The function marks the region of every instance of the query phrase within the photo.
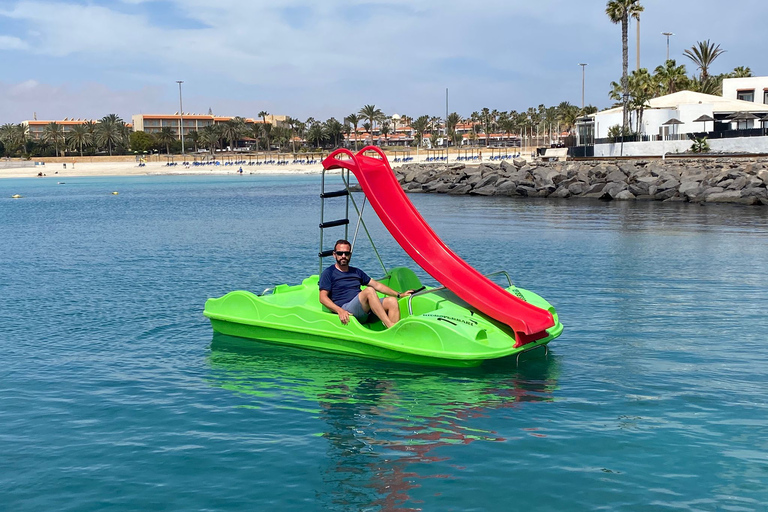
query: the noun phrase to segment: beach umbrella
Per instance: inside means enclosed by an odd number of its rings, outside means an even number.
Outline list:
[[[706,122],[710,122],[708,121],[714,122],[715,119],[711,116],[705,114],[692,121],[695,122],[702,122],[704,123],[704,127],[703,131],[706,131]]]
[[[678,119],[674,118],[670,119],[661,125],[664,126],[673,126],[685,124],[683,122]]]
[[[731,115],[726,118],[732,121],[736,121],[739,124],[744,121],[746,129],[746,122],[750,120],[755,120],[759,119],[757,116],[749,112],[738,112]],[[736,129],[741,129],[738,125]]]
[[[737,112],[727,117],[727,119],[735,121],[740,121],[755,120],[759,118],[757,116],[749,112]]]

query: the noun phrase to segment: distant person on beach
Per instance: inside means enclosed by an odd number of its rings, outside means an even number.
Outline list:
[[[397,299],[411,295],[414,290],[409,290],[403,293],[399,293],[385,285],[369,277],[365,272],[358,268],[349,266],[352,254],[351,245],[347,240],[342,239],[337,241],[334,247],[334,255],[336,263],[325,269],[319,278],[319,298],[321,303],[339,316],[341,323],[347,325],[351,314],[362,324],[373,320],[372,316],[378,317],[388,329],[400,320],[400,312]],[[377,291],[389,297],[378,298]],[[360,286],[367,286],[362,292]]]

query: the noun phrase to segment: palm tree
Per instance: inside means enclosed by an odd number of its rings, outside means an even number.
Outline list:
[[[92,135],[90,132],[88,127],[84,124],[77,125],[74,125],[67,135],[67,142],[72,149],[79,149],[80,156],[83,157],[83,146],[86,146],[90,144],[92,140]]]
[[[390,121],[387,119],[385,119],[381,121],[380,126],[380,134],[385,136],[385,145],[388,145],[388,134],[389,134],[391,130],[390,125]]]
[[[557,121],[565,126],[568,132],[570,132],[575,124],[579,114],[579,108],[567,102],[561,102],[556,109],[557,111]]]
[[[429,126],[430,117],[426,115],[422,115],[411,123],[411,127],[414,129],[417,146],[421,145],[424,135],[424,134]]]
[[[639,15],[645,9],[640,5],[639,0],[611,0],[607,2],[606,13],[613,24],[621,24],[622,34],[622,77],[621,81],[623,94],[623,126],[626,127],[628,122],[628,106],[627,104],[629,96],[628,71],[628,27],[630,18],[639,19]]]
[[[371,140],[373,144],[373,129],[376,123],[384,118],[383,112],[374,105],[364,105],[357,114],[363,119],[367,119],[370,124]]]
[[[343,125],[337,120],[333,116],[325,122],[325,131],[328,136],[333,139],[334,147],[338,147],[339,138],[340,138],[343,132]]]
[[[162,127],[156,135],[157,141],[161,144],[165,145],[166,149],[166,154],[170,154],[169,148],[171,143],[173,143],[177,138],[175,130],[171,126]]]
[[[201,133],[196,130],[192,130],[188,132],[187,137],[189,140],[193,142],[194,151],[197,152],[199,147],[199,144],[201,140]]]
[[[320,148],[321,144],[326,138],[326,133],[322,124],[318,122],[314,122],[310,127],[307,133],[307,140],[310,142],[314,142],[317,148]]]
[[[657,81],[651,76],[646,68],[642,68],[639,70],[633,71],[629,79],[631,99],[630,108],[637,112],[636,120],[637,122],[637,133],[641,134],[644,110],[649,104],[649,100],[657,96],[659,86]]]
[[[238,142],[242,136],[245,130],[245,124],[243,118],[239,117],[235,117],[234,119],[226,121],[222,125],[222,130],[221,132],[222,136],[230,142],[230,152],[233,152]]]
[[[271,130],[266,128],[267,124],[266,117],[270,115],[267,111],[260,111],[258,116],[262,118],[263,124],[263,131],[265,135],[266,139],[266,148],[268,152],[270,149],[269,135]],[[271,129],[271,124],[270,127]]]
[[[220,125],[209,125],[204,127],[201,131],[202,140],[208,147],[212,158],[215,156],[215,151],[219,143],[221,138]]]
[[[361,119],[359,116],[353,113],[345,117],[344,121],[348,124],[353,126],[354,131],[355,149],[356,150],[358,149],[357,144],[357,127]]]
[[[706,81],[709,77],[709,69],[718,56],[725,52],[719,45],[712,44],[709,39],[705,41],[699,42],[690,49],[686,49],[683,53],[696,64],[697,68],[701,71],[700,78],[701,82]]]
[[[59,150],[59,145],[64,143],[65,137],[62,126],[55,122],[51,122],[46,125],[43,130],[42,137],[43,141],[54,146],[56,156],[61,156]]]
[[[285,121],[290,131],[290,139],[292,147],[292,152],[296,154],[295,143],[295,133],[298,122],[299,123],[298,119],[293,118],[288,116]]]
[[[103,147],[107,147],[110,156],[112,156],[113,147],[122,142],[125,124],[121,118],[115,114],[111,114],[102,118],[96,126],[94,139],[98,146]]]
[[[0,127],[0,142],[3,142],[6,148],[6,153],[12,153],[19,149],[22,149],[27,140],[28,135],[27,130],[27,125],[7,123]]]
[[[672,94],[683,88],[688,82],[685,65],[676,66],[676,61],[671,59],[667,61],[663,66],[658,66],[655,70],[655,77],[660,84],[665,94]]]
[[[735,68],[730,74],[730,77],[735,78],[740,78],[753,77],[752,73],[751,68],[747,67],[740,66]]]

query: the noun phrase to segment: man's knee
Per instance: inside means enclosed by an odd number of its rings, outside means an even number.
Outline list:
[[[384,307],[388,309],[391,308],[397,308],[398,306],[397,300],[393,297],[388,297],[384,298],[383,303]]]
[[[365,297],[369,300],[376,299],[377,297],[376,291],[372,288],[368,287],[363,290],[362,289],[361,295]]]

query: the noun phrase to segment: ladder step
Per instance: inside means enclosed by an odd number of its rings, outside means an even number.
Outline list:
[[[322,193],[320,197],[324,199],[325,198],[331,198],[335,197],[348,196],[350,192],[346,189],[335,191]]]
[[[349,223],[349,219],[339,219],[341,220],[337,220],[320,223],[319,226],[321,229],[339,226],[346,225],[350,224]]]
[[[329,250],[323,251],[317,254],[320,258],[324,258],[333,255],[334,251],[333,249]]]

